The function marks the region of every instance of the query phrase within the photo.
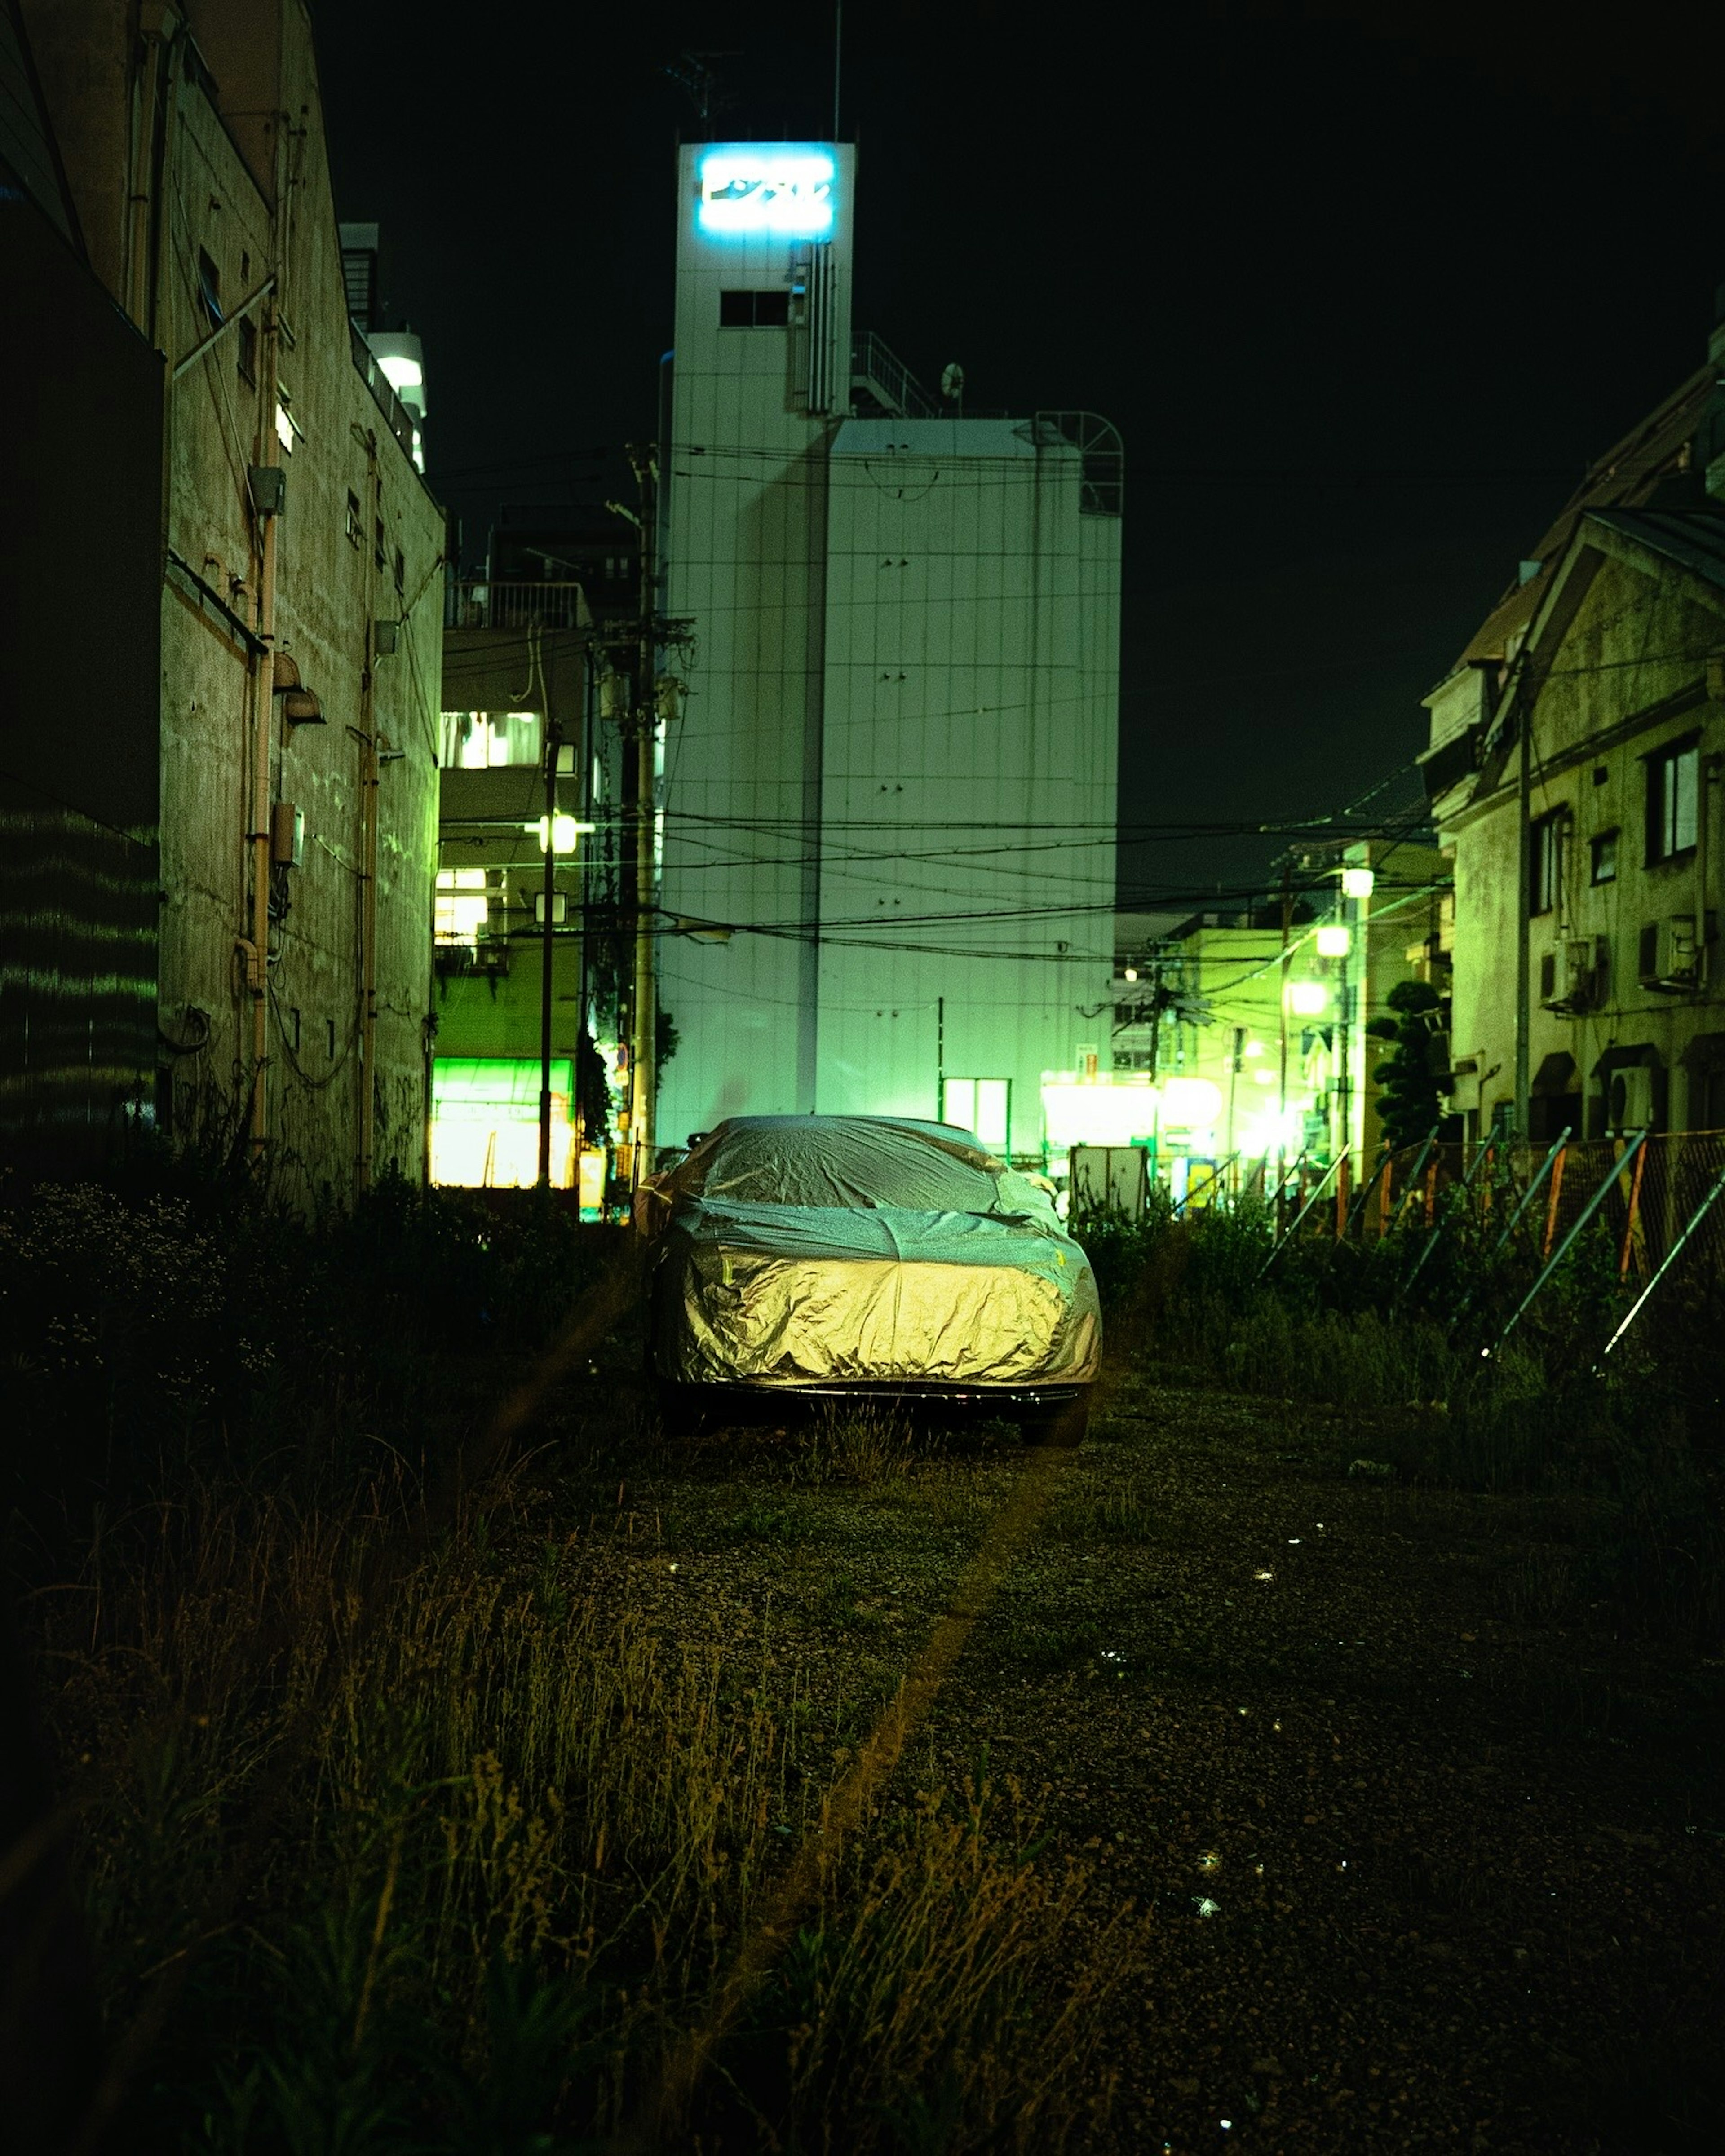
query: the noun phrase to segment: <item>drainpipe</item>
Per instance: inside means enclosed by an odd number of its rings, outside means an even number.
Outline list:
[[[248,984],[252,1000],[252,1081],[249,1122],[249,1155],[254,1168],[262,1165],[269,1142],[268,1055],[268,979],[271,854],[270,809],[277,527],[282,488],[275,423],[275,372],[278,343],[275,306],[273,300],[265,323],[260,363],[262,379],[259,463],[251,475],[258,602],[257,633],[260,647],[253,669],[252,793],[249,841],[251,857],[250,938],[247,956]]]
[[[1697,916],[1697,986],[1705,988],[1712,977],[1711,947],[1717,934],[1717,924],[1709,927],[1709,900],[1712,894],[1711,835],[1713,790],[1718,783],[1722,758],[1717,753],[1701,758],[1701,782],[1697,831],[1697,840],[1695,866]]]
[[[375,711],[377,574],[375,543],[363,538],[373,560],[366,574],[367,591],[364,656],[361,679],[360,725],[355,731],[359,745],[357,866],[359,906],[356,968],[358,997],[357,1057],[355,1193],[369,1189],[373,1179],[375,1116],[375,1040],[377,1011],[377,869],[378,840],[379,770]],[[368,460],[367,498],[368,521],[375,531],[382,504],[376,432],[368,429],[362,438]],[[406,623],[402,623],[397,635],[405,635]]]
[[[1517,910],[1515,1050],[1515,1123],[1517,1137],[1525,1142],[1529,1135],[1531,1079],[1530,1055],[1531,993],[1530,911],[1531,901],[1530,824],[1531,800],[1531,706],[1525,705],[1520,715],[1517,791]]]

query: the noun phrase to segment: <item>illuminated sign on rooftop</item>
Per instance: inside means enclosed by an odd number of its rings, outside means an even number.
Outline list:
[[[837,167],[833,151],[819,145],[745,143],[710,146],[700,158],[697,223],[702,233],[715,238],[762,236],[809,239],[829,238],[834,226]]]

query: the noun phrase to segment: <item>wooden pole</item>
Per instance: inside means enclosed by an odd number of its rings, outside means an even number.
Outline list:
[[[1620,1280],[1626,1278],[1632,1258],[1636,1255],[1640,1240],[1640,1206],[1644,1168],[1649,1148],[1645,1142],[1637,1151],[1631,1171],[1625,1228],[1621,1245],[1618,1270]]]
[[[1549,1259],[1555,1235],[1568,1145],[1567,1138],[1560,1143],[1552,1169],[1541,1255],[1543,1260]]]

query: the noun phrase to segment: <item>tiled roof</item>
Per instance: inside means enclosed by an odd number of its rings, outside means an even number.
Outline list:
[[[1642,509],[1662,484],[1668,487],[1678,468],[1679,454],[1694,436],[1717,382],[1718,368],[1710,362],[1702,366],[1645,418],[1599,459],[1532,551],[1542,567],[1527,582],[1511,587],[1458,658],[1456,665],[1504,658],[1512,638],[1532,616],[1581,517],[1591,512]],[[1651,512],[1674,521],[1717,514],[1699,509]]]
[[[1633,539],[1711,582],[1725,587],[1725,509],[1711,506],[1690,509],[1623,509],[1589,511],[1590,520]]]

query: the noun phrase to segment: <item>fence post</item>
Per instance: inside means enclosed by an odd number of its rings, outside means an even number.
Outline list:
[[[1568,1136],[1567,1132],[1559,1144],[1552,1173],[1541,1254],[1543,1260],[1549,1257],[1555,1233],[1568,1151]]]
[[[1595,1373],[1629,1329],[1641,1310],[1719,1197],[1725,1192],[1725,1170],[1722,1170],[1666,1255],[1601,1353],[1600,1363],[1594,1366]]]
[[[1480,1351],[1486,1358],[1497,1353],[1598,1210],[1615,1178],[1628,1164],[1629,1154],[1622,1161],[1614,1163],[1553,1255],[1547,1261],[1538,1278],[1491,1346]],[[1633,1152],[1638,1156],[1649,1134],[1645,1129],[1637,1132],[1632,1142]]]
[[[1644,1168],[1649,1147],[1645,1143],[1635,1153],[1627,1201],[1626,1218],[1620,1255],[1618,1271],[1620,1281],[1626,1278],[1631,1260],[1640,1240],[1640,1204]]]
[[[1425,1224],[1429,1231],[1435,1222],[1436,1188],[1439,1163],[1435,1156],[1428,1163],[1426,1171],[1424,1208]]]
[[[1340,1155],[1335,1197],[1336,1209],[1336,1239],[1338,1242],[1344,1239],[1348,1228],[1349,1208],[1349,1154],[1345,1147]]]
[[[1393,1155],[1387,1148],[1378,1182],[1378,1235],[1380,1241],[1388,1232],[1389,1223],[1390,1193],[1393,1167]]]

